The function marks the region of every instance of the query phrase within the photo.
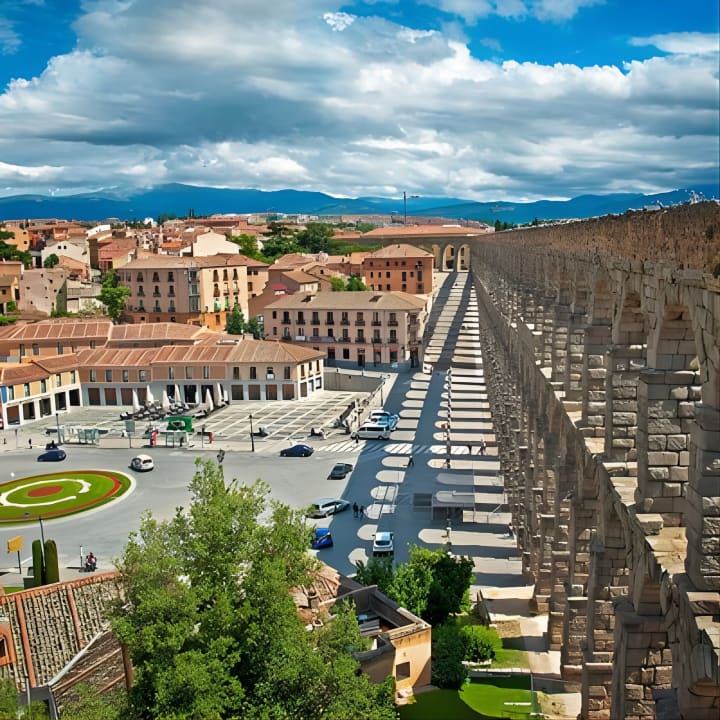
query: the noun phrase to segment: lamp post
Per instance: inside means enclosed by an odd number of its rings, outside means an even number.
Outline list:
[[[56,418],[57,440],[57,444],[62,444],[62,440],[60,432],[59,413],[60,412],[56,410],[55,414]]]
[[[41,515],[38,515],[38,519],[40,528],[41,540],[43,548],[44,550],[45,542],[44,533],[44,529]],[[30,512],[25,511],[23,515],[28,518],[31,516]]]
[[[404,216],[404,225],[407,225],[407,201],[408,197],[413,198],[417,198],[420,196],[418,195],[412,195],[408,196],[404,190],[403,193]]]
[[[254,434],[253,429],[252,418],[253,420],[252,414],[249,415],[250,428],[251,450],[251,452],[255,452]]]

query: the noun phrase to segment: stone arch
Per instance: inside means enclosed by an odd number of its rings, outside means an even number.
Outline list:
[[[442,250],[441,263],[440,270],[454,270],[455,268],[456,254],[454,245],[451,243],[447,243]]]
[[[470,269],[471,247],[468,243],[464,243],[457,246],[457,264],[456,269],[459,271],[467,271]]]
[[[438,244],[434,243],[428,248],[422,248],[433,254],[433,266],[437,269],[441,269],[441,248]]]

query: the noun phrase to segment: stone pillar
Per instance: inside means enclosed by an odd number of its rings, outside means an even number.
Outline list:
[[[555,317],[553,309],[555,302],[555,298],[551,297],[545,297],[542,302],[542,305],[541,324],[538,329],[542,332],[540,346],[541,358],[541,366],[547,368],[551,368],[553,361],[553,346]]]
[[[698,402],[695,407],[695,423],[692,431],[689,481],[686,490],[686,501],[687,509],[685,517],[687,541],[686,571],[697,589],[720,590],[720,409]]]
[[[610,461],[634,461],[636,457],[635,446],[638,414],[637,397],[637,389],[639,374],[644,364],[644,346],[615,346],[607,352],[605,435],[605,444],[604,453]]]
[[[638,486],[636,498],[642,512],[661,513],[665,526],[677,526],[681,524],[682,514],[685,510],[685,487],[688,480],[689,448],[690,432],[694,423],[695,410],[693,401],[699,399],[700,385],[698,373],[691,371],[670,371],[647,369],[640,373],[638,387],[638,419],[637,436]]]
[[[624,601],[616,608],[615,623],[615,669],[612,689],[611,720],[656,720],[655,691],[670,690],[672,677],[672,661],[664,620],[661,616],[647,616],[636,613],[631,603]]]
[[[566,358],[564,383],[566,400],[573,401],[582,401],[582,388],[584,369],[585,333],[587,328],[586,319],[586,313],[582,313],[573,313],[570,317],[568,336],[567,358]]]
[[[607,325],[600,325],[592,324],[585,330],[581,388],[582,404],[581,410],[582,414],[581,424],[583,436],[601,438],[605,436],[605,418],[607,394],[606,389],[606,354],[611,340],[611,327]]]
[[[551,365],[551,382],[555,384],[555,388],[565,390],[566,372],[567,365],[569,360],[568,355],[568,339],[570,320],[570,306],[567,304],[556,304],[554,307],[551,344],[552,350]]]

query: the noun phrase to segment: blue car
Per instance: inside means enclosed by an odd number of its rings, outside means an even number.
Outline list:
[[[333,546],[333,540],[329,528],[318,528],[315,529],[315,534],[311,544],[311,549],[321,549],[328,548]]]
[[[53,462],[62,461],[66,459],[66,452],[61,448],[52,448],[38,456],[37,461],[42,462]]]
[[[298,444],[291,447],[281,450],[280,455],[282,457],[309,457],[314,452],[313,448],[305,444]]]

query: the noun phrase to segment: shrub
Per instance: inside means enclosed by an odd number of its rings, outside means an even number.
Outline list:
[[[464,659],[474,662],[478,662],[495,659],[497,653],[502,647],[502,640],[495,629],[479,625],[466,625],[461,630],[464,653],[463,652]]]
[[[57,547],[55,541],[49,538],[45,543],[45,583],[48,584],[59,582],[59,567]]]
[[[462,635],[457,626],[453,622],[433,627],[432,658],[432,683],[440,688],[453,689],[459,689],[463,684],[467,676],[467,670],[463,663],[464,643]]]
[[[43,547],[41,541],[38,539],[34,539],[32,543],[33,573],[33,586],[38,587],[45,584],[45,572],[43,554]]]

